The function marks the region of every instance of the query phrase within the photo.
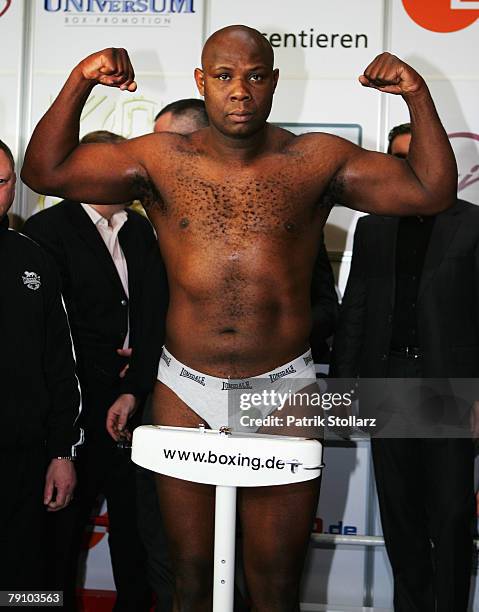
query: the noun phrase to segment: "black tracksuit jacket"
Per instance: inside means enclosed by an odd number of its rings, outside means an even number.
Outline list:
[[[82,433],[77,422],[81,406],[81,394],[75,371],[75,364],[70,332],[61,294],[58,276],[55,268],[44,251],[32,240],[8,228],[8,219],[6,215],[0,222],[0,450],[28,448],[32,446],[45,446],[47,458],[75,455],[76,447],[82,442]]]

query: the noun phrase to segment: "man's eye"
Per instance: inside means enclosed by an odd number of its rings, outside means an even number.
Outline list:
[[[255,73],[254,73],[250,75],[250,80],[256,81],[260,81],[263,80],[263,76],[259,74]]]
[[[3,184],[7,182],[7,180],[5,179],[0,178],[0,184]]]
[[[228,74],[224,73],[221,74],[217,76],[218,79],[224,81],[229,79],[230,78]]]

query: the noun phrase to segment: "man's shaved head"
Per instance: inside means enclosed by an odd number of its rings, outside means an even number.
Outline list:
[[[245,139],[264,130],[271,108],[272,100],[280,72],[274,68],[274,56],[272,47],[265,37],[257,30],[243,25],[233,25],[221,29],[212,34],[204,45],[202,56],[202,69],[195,69],[195,79],[200,95],[204,96],[207,111],[212,129],[217,130],[228,137]]]
[[[227,47],[229,41],[233,40],[238,43],[243,43],[247,45],[252,49],[256,47],[266,65],[272,69],[274,65],[274,53],[270,43],[258,30],[242,25],[232,25],[223,28],[213,33],[207,40],[203,48],[201,59],[203,68],[211,62],[215,61],[215,57],[223,50]]]

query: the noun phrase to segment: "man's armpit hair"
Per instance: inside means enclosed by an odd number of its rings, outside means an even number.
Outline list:
[[[155,185],[143,175],[136,173],[133,179],[133,186],[144,209],[147,210],[154,207],[158,207],[162,213],[166,213],[166,206],[162,198]]]
[[[339,204],[343,204],[344,195],[345,187],[345,183],[344,178],[336,174],[330,182],[326,190],[321,199],[320,204],[320,208],[324,208],[331,209],[334,205]]]

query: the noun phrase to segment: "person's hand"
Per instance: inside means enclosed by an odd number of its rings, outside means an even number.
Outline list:
[[[84,79],[104,85],[134,92],[137,88],[134,71],[126,50],[122,48],[109,48],[96,52],[82,60],[78,66],[80,72]]]
[[[360,83],[365,87],[373,88],[385,93],[407,96],[416,93],[426,86],[422,77],[410,66],[394,55],[386,52],[376,57],[359,78]]]
[[[129,418],[133,415],[137,408],[139,402],[135,396],[131,394],[121,394],[108,411],[106,421],[106,428],[111,437],[116,441],[123,439],[131,439],[131,432],[125,429],[126,424]]]
[[[76,474],[73,462],[67,459],[52,459],[47,470],[44,492],[44,504],[50,512],[61,510],[69,504],[73,497],[73,491],[76,485]]]
[[[124,357],[130,358],[132,354],[132,348],[127,348],[125,349],[117,349],[117,354]],[[119,374],[119,378],[124,378],[129,367],[129,364],[126,364],[121,370]]]

